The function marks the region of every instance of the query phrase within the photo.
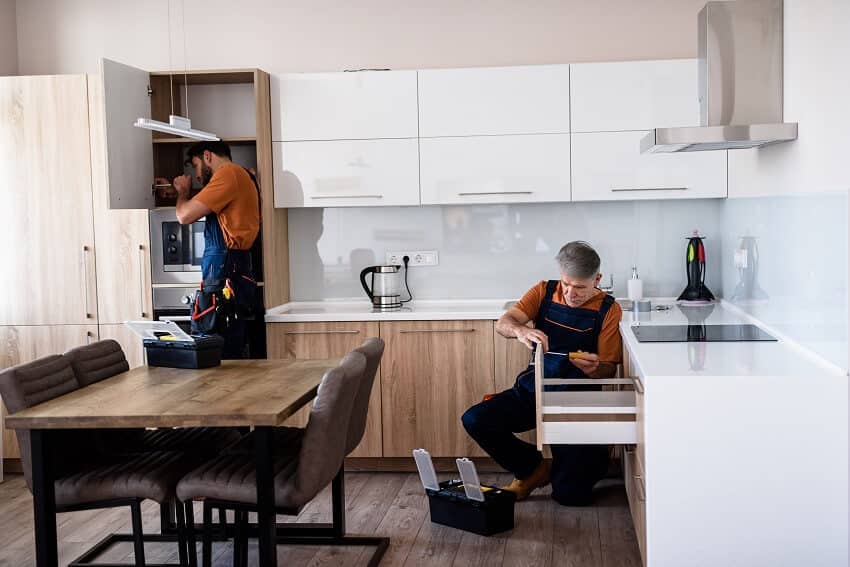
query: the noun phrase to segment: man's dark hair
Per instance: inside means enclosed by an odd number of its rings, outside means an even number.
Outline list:
[[[217,156],[232,159],[230,148],[227,143],[220,141],[202,141],[191,145],[187,151],[187,160],[190,161],[195,157],[202,158],[204,152],[209,151]]]

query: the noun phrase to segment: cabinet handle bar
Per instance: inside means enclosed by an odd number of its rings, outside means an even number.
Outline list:
[[[86,245],[82,245],[82,254],[83,274],[84,282],[83,286],[85,319],[91,319],[91,314],[89,308],[89,288],[88,265],[88,257],[89,247]]]
[[[411,330],[400,330],[399,333],[401,334],[424,333],[471,333],[476,331],[476,329],[415,329]]]
[[[383,198],[383,195],[376,194],[378,195],[316,195],[310,196],[308,197],[315,200],[324,199],[341,199],[364,198],[373,198],[378,199]]]
[[[611,188],[611,192],[627,192],[650,191],[685,191],[689,189],[686,187],[654,187],[650,188]]]
[[[497,192],[460,192],[456,194],[459,196],[475,196],[498,195],[529,195],[534,193],[531,191],[499,191]]]
[[[146,318],[145,306],[144,265],[145,267],[144,256],[144,247],[141,243],[138,248],[139,252],[139,268],[140,302],[140,314],[142,318]]]
[[[361,332],[358,330],[304,330],[302,331],[286,331],[285,334],[288,335],[305,335],[328,334],[358,334]]]

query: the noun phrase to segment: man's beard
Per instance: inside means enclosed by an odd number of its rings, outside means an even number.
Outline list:
[[[210,181],[213,175],[213,172],[211,168],[206,166],[202,166],[201,173],[201,183],[204,188]]]

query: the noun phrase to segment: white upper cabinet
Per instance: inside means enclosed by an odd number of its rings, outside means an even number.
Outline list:
[[[390,138],[414,138],[418,136],[416,77],[416,71],[361,71],[350,72],[273,75],[271,83],[272,109],[272,141],[343,140]]]
[[[381,139],[377,140],[273,142],[275,207],[393,206],[419,204],[418,154],[416,139]]]
[[[568,65],[542,65],[536,66],[431,70],[419,71],[419,133],[421,137],[558,133],[570,132],[569,99],[570,74]]]
[[[660,127],[699,126],[698,75],[698,65],[695,59],[571,64],[571,101],[572,132],[589,132],[639,130],[648,130]]]
[[[102,58],[101,77],[103,88],[103,117],[109,197],[109,209],[149,209],[155,206],[151,187],[153,182],[153,156],[151,131],[132,127],[137,118],[151,116],[151,106],[148,90],[150,79],[149,72]]]
[[[432,138],[420,140],[420,171],[422,204],[502,203],[570,201],[570,134],[542,135],[488,136]]]
[[[697,198],[722,198],[727,196],[726,172],[726,151],[711,151],[647,154],[640,154],[639,143],[646,131],[623,132],[576,133],[572,135],[572,200],[580,201]]]

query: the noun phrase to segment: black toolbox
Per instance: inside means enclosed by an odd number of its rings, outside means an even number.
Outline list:
[[[514,511],[515,497],[514,493],[494,487],[482,486],[485,500],[483,502],[470,499],[466,496],[461,480],[451,480],[439,483],[440,490],[425,489],[429,500],[431,521],[436,523],[486,536],[513,529],[514,525]]]
[[[224,340],[219,334],[201,337],[193,337],[194,341],[181,341],[146,338],[143,342],[147,355],[147,365],[152,366],[191,369],[199,369],[220,366]]]

